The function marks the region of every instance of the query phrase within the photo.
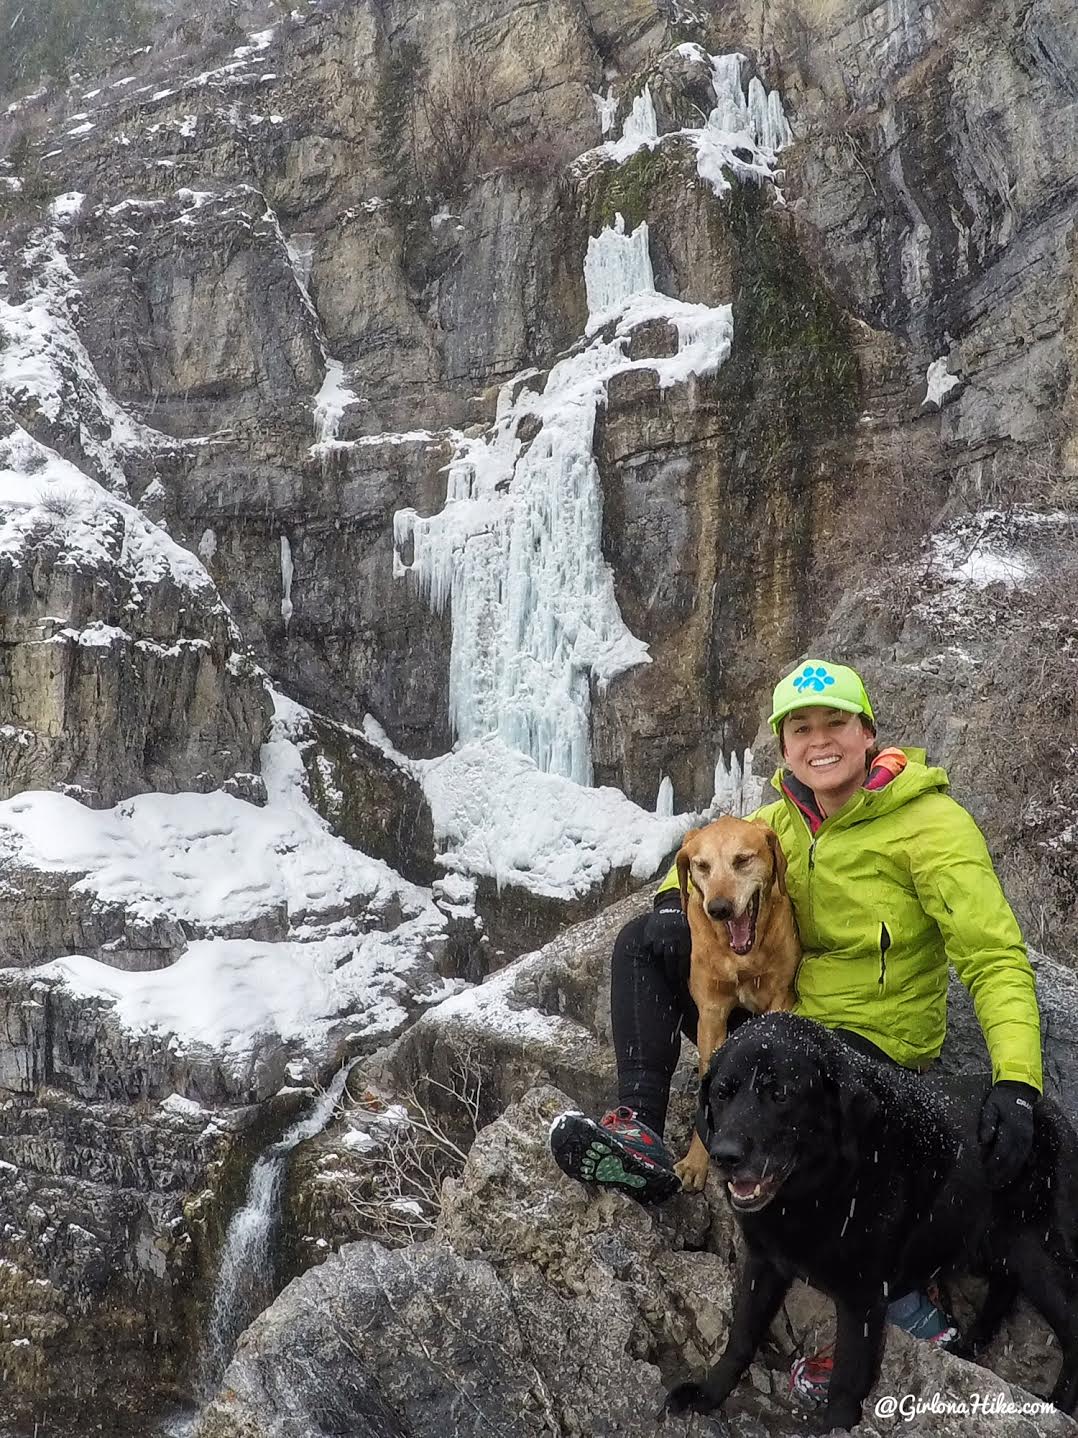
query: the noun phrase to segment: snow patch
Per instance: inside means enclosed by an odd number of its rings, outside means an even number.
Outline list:
[[[336,439],[342,418],[349,405],[359,402],[359,396],[344,383],[344,364],[340,361],[327,357],[325,376],[321,387],[314,399],[314,419],[318,445],[331,445]]]
[[[24,252],[29,297],[15,305],[0,296],[0,388],[33,402],[44,420],[54,424],[76,414],[80,417],[78,436],[84,453],[119,493],[126,492],[124,461],[127,451],[171,443],[166,437],[128,416],[102,383],[73,322],[79,299],[78,284],[64,257],[59,229],[37,230]]]
[[[167,575],[181,588],[202,592],[213,589],[212,581],[197,559],[132,506],[112,496],[70,462],[38,442],[17,425],[0,443],[0,553],[18,557],[44,530],[58,544],[65,561],[81,567],[113,570],[118,564],[135,584],[155,584]]]
[[[948,372],[948,362],[945,357],[933,361],[928,367],[926,378],[927,394],[921,406],[932,404],[941,409],[945,399],[952,389],[961,384],[961,379]]]
[[[105,904],[122,904],[130,917],[194,925],[209,932],[276,913],[287,915],[290,936],[280,942],[207,937],[193,940],[172,967],[148,972],[119,971],[83,955],[69,955],[33,969],[34,977],[63,983],[75,993],[112,1002],[121,1025],[132,1031],[173,1035],[177,1046],[210,1047],[241,1064],[267,1035],[317,1045],[341,1014],[352,1013],[355,1033],[388,1033],[405,1021],[409,981],[446,925],[429,892],[401,880],[383,862],[366,857],[333,835],[308,801],[301,750],[307,711],[274,694],[275,720],[261,759],[269,802],[261,809],[222,792],[139,795],[107,810],[91,810],[56,792],[28,791],[0,804],[0,865],[15,864],[79,875],[75,888]],[[357,922],[336,917],[363,908],[377,916],[392,908],[404,916],[396,928],[363,930]]]
[[[50,214],[54,220],[59,221],[73,218],[79,214],[86,197],[83,192],[71,191],[55,197],[51,202],[49,208]]]

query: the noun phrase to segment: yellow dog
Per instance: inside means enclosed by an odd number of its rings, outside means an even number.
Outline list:
[[[793,982],[801,953],[793,911],[784,883],[786,862],[776,834],[763,822],[724,817],[686,835],[676,861],[683,908],[688,917],[692,941],[689,988],[699,1013],[697,1038],[700,1077],[704,1075],[714,1052],[726,1039],[729,1013],[737,1005],[756,1013],[791,1009],[794,1001]],[[695,1132],[688,1154],[674,1166],[686,1192],[700,1192],[706,1182],[709,1154]]]

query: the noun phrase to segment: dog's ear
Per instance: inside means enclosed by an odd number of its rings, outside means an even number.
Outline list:
[[[866,1138],[879,1113],[879,1102],[875,1094],[862,1083],[852,1068],[844,1065],[843,1070],[837,1077],[838,1094],[841,1128],[841,1151],[843,1160],[848,1169],[856,1168],[864,1153]]]
[[[699,833],[700,829],[692,829],[684,837],[682,845],[676,857],[676,864],[683,912],[687,912],[688,903],[689,869],[690,863],[695,851],[692,842]]]
[[[787,895],[787,890],[785,880],[787,861],[778,837],[774,830],[765,826],[768,845],[771,852],[774,882],[780,894]]]

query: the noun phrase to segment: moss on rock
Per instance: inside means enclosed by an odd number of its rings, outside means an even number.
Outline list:
[[[588,206],[588,226],[590,235],[597,235],[604,227],[612,225],[618,212],[623,216],[627,230],[632,230],[648,217],[651,190],[661,179],[667,166],[662,150],[645,148],[638,151],[622,164],[604,168],[595,176]]]

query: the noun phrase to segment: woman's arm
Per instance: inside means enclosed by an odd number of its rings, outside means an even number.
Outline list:
[[[1017,921],[1005,897],[983,837],[973,818],[951,798],[940,795],[928,797],[922,806],[924,823],[910,852],[911,874],[920,903],[940,929],[948,959],[971,995],[992,1062],[994,1082],[1018,1081],[1042,1092],[1043,1084],[1039,1013],[1033,973]]]

